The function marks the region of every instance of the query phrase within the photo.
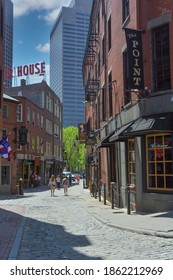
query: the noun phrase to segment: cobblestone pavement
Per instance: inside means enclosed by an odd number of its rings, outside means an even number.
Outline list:
[[[41,187],[37,189],[32,189],[25,191],[25,194],[19,199],[2,201],[1,204],[16,205],[20,203],[21,207],[25,207],[24,221],[22,231],[22,237],[19,246],[16,250],[16,259],[21,260],[46,260],[44,259],[60,260],[64,259],[71,260],[93,260],[106,259],[104,260],[133,259],[173,259],[173,239],[140,234],[117,229],[106,224],[96,217],[95,213],[94,198],[91,198],[87,189],[82,189],[82,186],[74,185],[69,190],[69,196],[63,196],[63,190],[56,190],[55,197],[51,197],[49,190],[45,187]]]

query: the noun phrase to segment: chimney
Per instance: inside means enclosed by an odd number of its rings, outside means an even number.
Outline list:
[[[25,79],[21,79],[21,86],[26,86],[26,80]]]

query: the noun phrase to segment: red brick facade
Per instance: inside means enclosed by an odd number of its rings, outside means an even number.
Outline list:
[[[138,200],[135,206],[138,210],[147,210],[158,211],[158,209],[173,209],[173,204],[167,205],[166,201],[173,192],[169,180],[172,180],[172,175],[166,171],[167,162],[161,163],[166,167],[162,171],[162,176],[157,169],[158,163],[152,161],[153,167],[155,164],[155,172],[150,170],[151,165],[146,155],[147,148],[146,143],[149,129],[144,131],[141,126],[139,131],[129,124],[134,123],[141,118],[147,127],[145,120],[145,116],[155,119],[158,114],[166,118],[168,113],[172,112],[172,106],[173,56],[172,52],[173,40],[171,35],[173,30],[173,1],[141,0],[120,1],[108,0],[94,0],[93,5],[90,22],[90,28],[83,65],[83,76],[86,95],[86,101],[89,102],[90,107],[86,109],[86,125],[89,139],[93,134],[96,139],[95,145],[87,145],[87,183],[91,188],[93,180],[99,186],[100,178],[105,185],[107,192],[107,198],[111,201],[111,182],[115,182],[118,194],[118,206],[126,206],[126,185],[139,186],[136,192]],[[135,90],[129,87],[129,76],[135,69],[129,69],[129,62],[127,56],[128,49],[125,34],[125,28],[141,31],[143,52],[144,88],[140,90]],[[152,128],[149,133],[153,133],[153,139],[164,136],[167,131],[173,131],[173,128],[170,121],[168,130],[161,125],[161,121],[159,119],[161,130]],[[134,146],[137,161],[134,162],[133,171],[129,171],[132,163],[129,159],[129,149]],[[162,196],[159,192],[160,189],[168,195]],[[163,179],[162,187],[156,182]],[[151,191],[157,192],[156,197],[152,196]],[[132,184],[132,173],[135,178]],[[129,143],[134,143],[131,147]],[[159,205],[158,201],[163,201]],[[99,83],[98,87],[94,86]],[[123,135],[122,139],[119,135]]]
[[[22,80],[22,86],[5,89],[8,95],[4,95],[4,116],[3,129],[8,134],[10,147],[11,145],[13,152],[10,158],[11,160],[8,162],[2,159],[2,165],[8,165],[11,169],[11,181],[6,185],[1,184],[0,191],[2,193],[16,193],[16,185],[20,178],[22,178],[24,187],[30,186],[30,176],[31,172],[41,175],[42,184],[46,184],[52,173],[56,175],[61,173],[63,168],[62,147],[62,110],[60,100],[44,81],[38,84],[26,85]],[[23,126],[28,130],[27,137],[27,143],[24,145],[20,145],[19,131]],[[5,117],[5,110],[7,114]]]

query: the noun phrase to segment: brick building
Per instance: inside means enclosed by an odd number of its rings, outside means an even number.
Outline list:
[[[145,0],[118,1],[110,0],[94,0],[92,8],[88,38],[83,64],[83,77],[86,97],[87,161],[87,184],[91,187],[93,179],[97,186],[101,178],[106,187],[107,199],[111,200],[111,183],[115,182],[115,204],[119,207],[127,207],[127,200],[126,191],[130,189],[130,207],[139,211],[160,211],[173,210],[173,175],[172,136],[173,128],[172,124],[173,78],[173,55],[171,51],[173,44],[171,35],[173,31],[173,2],[169,1]]]
[[[18,163],[18,167],[16,175],[17,179],[22,178],[26,187],[29,186],[31,172],[39,174],[41,176],[43,184],[46,184],[52,173],[56,175],[62,172],[63,167],[62,144],[62,118],[61,116],[62,112],[61,103],[58,97],[44,81],[38,84],[26,85],[25,80],[21,80],[21,86],[11,88],[7,88],[5,91],[8,95],[18,100],[19,103],[13,116],[17,123],[14,125],[15,139],[15,145],[13,145],[13,151],[15,152],[16,160]],[[19,130],[24,127],[28,130],[27,137],[27,142],[24,146],[20,143]]]
[[[0,194],[11,194],[9,193],[15,194],[16,192],[16,185],[17,181],[20,177],[17,178],[16,173],[17,175],[17,169],[20,168],[20,164],[16,160],[15,128],[16,126],[16,116],[17,106],[19,102],[17,99],[8,96],[4,94],[3,97],[3,103],[2,107],[3,117],[3,124],[1,128],[1,132],[2,134],[1,138],[7,136],[8,134],[8,141],[10,146],[12,150],[12,154],[10,156],[10,161],[7,160],[2,157],[1,158],[0,182]]]

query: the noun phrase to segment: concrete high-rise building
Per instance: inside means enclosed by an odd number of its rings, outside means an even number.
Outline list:
[[[55,22],[50,35],[50,86],[59,97],[63,105],[63,127],[72,126],[78,126],[79,123],[84,123],[85,115],[83,102],[85,98],[83,85],[82,68],[83,59],[85,50],[88,31],[90,20],[90,14],[93,0],[72,0],[68,8],[63,6]]]
[[[12,68],[13,60],[13,4],[11,0],[5,0],[4,2],[4,6],[5,26],[4,39],[5,37],[4,44],[5,42],[4,49],[4,66],[6,69],[10,69]],[[4,88],[11,87],[12,85],[12,78],[10,77],[4,79]]]

